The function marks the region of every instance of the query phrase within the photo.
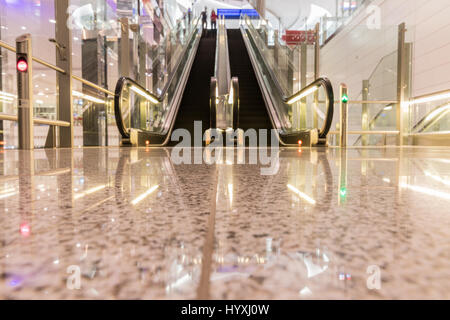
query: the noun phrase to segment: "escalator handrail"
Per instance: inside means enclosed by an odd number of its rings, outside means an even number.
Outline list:
[[[148,95],[160,103],[163,102],[166,95],[173,81],[182,61],[185,56],[187,52],[191,42],[196,34],[198,35],[200,17],[194,22],[194,26],[187,42],[187,44],[183,50],[179,58],[173,71],[169,77],[169,79],[161,92],[161,94],[157,96],[152,93],[132,79],[124,76],[120,77],[116,85],[115,92],[114,101],[114,105],[115,117],[118,129],[121,135],[125,138],[129,138],[130,136],[129,132],[126,130],[121,111],[120,102],[123,90],[125,84],[130,83],[142,90]]]
[[[279,83],[277,78],[270,67],[270,66],[266,59],[262,54],[258,52],[261,59],[264,63],[269,73],[272,80],[275,84],[282,98],[284,103],[286,103],[295,97],[303,94],[314,87],[318,87],[322,86],[325,90],[326,98],[326,114],[324,123],[319,133],[319,138],[324,139],[327,135],[331,127],[334,114],[334,95],[333,88],[331,82],[328,78],[324,77],[319,78],[314,81],[304,88],[300,90],[291,96],[287,96],[282,87]],[[241,30],[243,30],[244,34],[248,34],[252,36],[250,32],[246,32],[241,25]],[[248,26],[253,27],[252,25],[248,23],[248,16],[246,16],[246,21]]]
[[[317,79],[304,88],[300,90],[289,98],[283,97],[284,102],[286,103],[296,97],[302,95],[310,90],[315,87],[320,88],[318,87],[323,87],[325,91],[326,96],[325,98],[327,107],[323,125],[319,133],[319,138],[326,138],[327,135],[331,128],[334,112],[334,94],[332,85],[330,80],[326,77],[322,77]]]
[[[411,131],[413,134],[416,133],[422,133],[442,117],[442,113],[443,112],[448,112],[450,111],[446,108],[440,113],[436,113],[432,118],[428,119],[430,115],[434,113],[440,109],[442,109],[447,106],[449,106],[448,102],[445,103],[434,108],[429,112],[419,121],[414,126]]]
[[[129,83],[137,87],[147,94],[152,94],[138,83],[132,79],[128,77],[124,77],[120,77],[116,85],[115,91],[114,102],[114,110],[116,122],[119,132],[123,137],[129,138],[129,133],[126,129],[124,121],[122,116],[122,112],[120,104],[120,101],[122,97],[123,88]]]

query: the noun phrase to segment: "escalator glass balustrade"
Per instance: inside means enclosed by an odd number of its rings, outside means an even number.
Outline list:
[[[263,30],[259,29],[261,25],[260,21],[243,17],[240,30],[229,30],[232,72],[239,76],[241,101],[240,125],[243,129],[252,128],[270,128],[277,129],[280,145],[291,146],[301,144],[305,146],[326,145],[326,139],[332,123],[334,111],[334,95],[331,83],[327,78],[320,78],[305,86],[300,90],[295,90],[290,79],[295,77],[298,72],[293,70],[291,61],[287,58],[284,70],[280,63],[274,63],[274,47],[269,45]]]
[[[145,83],[141,84],[127,77],[121,77],[117,83],[115,91],[115,101],[114,106],[117,126],[122,137],[122,144],[161,146],[166,145],[169,141],[185,90],[186,86],[198,49],[203,38],[199,19],[194,19],[189,27],[183,33],[176,31],[170,38],[171,43],[170,70],[152,75],[158,78],[158,83],[162,83],[153,91],[147,89]]]

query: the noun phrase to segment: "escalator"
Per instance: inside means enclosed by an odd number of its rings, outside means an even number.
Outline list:
[[[238,77],[240,85],[239,90],[240,98],[239,127],[245,131],[251,129],[272,129],[272,124],[266,108],[264,100],[249,57],[240,29],[228,30],[228,35],[230,66],[232,75]]]
[[[202,133],[210,127],[210,98],[208,89],[211,76],[214,71],[215,61],[214,56],[216,44],[216,32],[211,30],[204,31],[200,27],[199,19],[195,19],[189,33],[175,42],[179,47],[174,49],[172,41],[167,50],[173,56],[163,57],[164,68],[168,68],[172,70],[167,76],[154,70],[161,80],[153,90],[147,90],[146,85],[137,82],[127,77],[121,77],[116,86],[114,104],[116,123],[122,138],[121,145],[146,146],[169,146],[178,145],[178,141],[172,142],[170,138],[173,131],[177,129],[186,129],[191,135],[191,142],[194,142],[194,121],[200,121],[202,125]],[[181,34],[179,30],[175,35]],[[153,65],[158,65],[155,60]]]
[[[319,78],[293,94],[280,84],[280,80],[274,69],[279,67],[270,63],[273,47],[269,46],[267,39],[256,26],[261,25],[245,15],[238,30],[228,30],[231,68],[233,76],[238,76],[240,88],[240,104],[239,127],[243,129],[272,129],[276,132],[279,143],[283,146],[326,146],[328,133],[330,129],[334,113],[334,95],[331,83],[326,77]]]
[[[180,129],[186,129],[190,132],[192,139],[194,136],[194,124],[197,120],[202,122],[202,137],[206,130],[210,128],[210,100],[208,87],[210,82],[211,76],[214,72],[215,62],[216,38],[216,34],[215,30],[209,30],[208,32],[204,32],[201,38],[199,46],[192,68],[184,93],[174,125],[173,130]],[[179,143],[175,141],[170,141],[168,146],[174,146]]]
[[[325,78],[320,78],[291,96],[286,95],[281,89],[271,68],[262,55],[265,48],[257,47],[254,30],[241,28],[220,33],[220,39],[215,31],[201,31],[199,20],[195,20],[188,34],[181,38],[183,45],[176,50],[168,47],[169,57],[162,60],[171,71],[161,77],[164,86],[153,86],[153,90],[147,90],[148,83],[140,84],[129,78],[121,77],[116,86],[114,105],[117,126],[122,138],[121,145],[146,146],[176,146],[183,139],[184,146],[193,144],[196,133],[194,122],[199,121],[202,125],[202,132],[206,137],[206,143],[210,143],[209,134],[214,131],[223,133],[242,128],[244,144],[247,130],[273,129],[280,144],[286,146],[303,146],[326,145],[326,138],[332,122],[334,96],[330,81]],[[310,101],[314,97],[325,106],[322,125],[295,125],[301,103],[317,110],[318,106]],[[172,133],[178,129],[186,129],[192,136],[189,144],[177,133],[171,142]],[[236,77],[224,82],[222,78],[223,72],[217,72],[218,65],[222,68],[229,64],[227,75],[231,74]],[[229,93],[224,95],[222,85],[230,80]],[[223,43],[228,44],[229,50],[216,50],[216,45],[223,49]],[[230,51],[228,56],[221,55],[226,51]],[[269,131],[267,145],[271,143]],[[219,84],[214,80],[219,74]],[[304,114],[305,119],[311,116]]]

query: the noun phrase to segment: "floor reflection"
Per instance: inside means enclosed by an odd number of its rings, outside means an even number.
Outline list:
[[[401,298],[450,298],[450,254],[448,205],[450,200],[450,149],[395,148],[375,149],[286,149],[273,154],[274,169],[271,174],[261,174],[268,163],[251,164],[249,149],[229,156],[225,148],[218,162],[207,164],[217,155],[205,153],[202,164],[179,164],[173,160],[171,149],[80,148],[26,152],[8,150],[0,155],[0,298],[89,298],[107,299],[116,298],[171,299],[196,298],[205,268],[209,271],[209,297],[218,299]],[[380,289],[369,288],[368,282],[374,270],[381,272]],[[214,209],[212,252],[208,252],[209,219]],[[79,270],[80,289],[71,287]],[[205,261],[205,253],[212,257]]]

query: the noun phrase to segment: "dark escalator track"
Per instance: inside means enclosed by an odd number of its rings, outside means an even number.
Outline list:
[[[216,32],[212,30],[208,30],[203,33],[199,46],[184,93],[174,125],[173,130],[182,129],[187,129],[191,134],[192,141],[194,141],[194,121],[201,121],[203,134],[206,130],[210,128],[210,94],[209,89],[211,78],[214,74],[215,62],[216,38]],[[180,142],[169,142],[168,146],[175,146]]]
[[[230,61],[231,74],[235,77],[239,78],[240,109],[239,118],[239,127],[245,131],[249,129],[254,129],[258,131],[260,129],[272,129],[272,124],[270,120],[260,88],[254,72],[252,64],[246,48],[240,28],[235,30],[228,30],[228,42]]]

